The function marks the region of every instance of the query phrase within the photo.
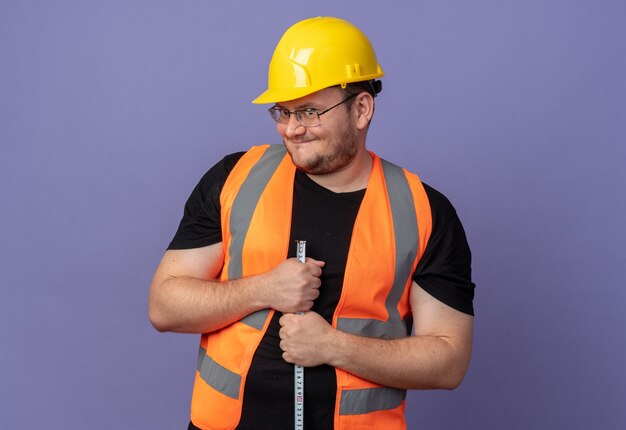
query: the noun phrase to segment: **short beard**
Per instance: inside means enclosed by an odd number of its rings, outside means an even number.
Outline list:
[[[323,175],[333,173],[345,167],[353,161],[357,153],[356,134],[351,128],[347,127],[343,132],[339,138],[339,145],[337,146],[335,154],[318,154],[311,160],[304,165],[297,165],[298,169],[308,174],[315,175]]]

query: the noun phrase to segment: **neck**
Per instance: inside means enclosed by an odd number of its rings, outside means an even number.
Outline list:
[[[337,171],[329,174],[320,175],[306,174],[309,178],[318,184],[336,193],[357,191],[366,188],[371,173],[372,163],[372,158],[369,152],[363,147],[349,164]]]

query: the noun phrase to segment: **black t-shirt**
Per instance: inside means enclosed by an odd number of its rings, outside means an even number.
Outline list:
[[[320,294],[312,309],[330,322],[340,297],[352,228],[358,212],[365,190],[345,193],[335,193],[319,185],[298,170],[295,177],[289,257],[295,257],[295,240],[307,240],[307,256],[326,262],[321,278]],[[452,205],[441,193],[424,184],[431,207],[434,226],[425,253],[412,276],[416,283],[435,298],[464,313],[473,314],[473,297],[474,285],[471,281],[471,255],[462,226]],[[294,412],[293,397],[293,365],[285,362],[279,344],[279,312],[275,314],[254,356],[246,381],[242,415],[238,429],[293,429]],[[227,176],[244,152],[228,155],[208,171],[196,186],[188,200],[177,233],[167,249],[187,249],[207,246],[222,241],[219,196]],[[305,369],[305,428],[332,428],[335,403],[336,383],[334,368],[324,365]],[[188,429],[196,429],[191,423]]]

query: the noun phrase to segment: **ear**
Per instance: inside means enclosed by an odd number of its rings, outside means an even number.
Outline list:
[[[352,108],[355,113],[356,117],[356,124],[358,129],[366,129],[369,125],[374,113],[374,100],[372,96],[368,92],[364,91],[356,95]]]

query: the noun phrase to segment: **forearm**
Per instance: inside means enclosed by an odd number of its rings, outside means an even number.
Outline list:
[[[460,384],[468,366],[471,354],[472,322],[471,317],[458,314],[459,323],[454,323],[456,329],[447,329],[448,334],[434,330],[429,334],[420,334],[402,339],[388,340],[364,337],[346,333],[334,328],[318,314],[314,312],[308,312],[303,315],[284,314],[280,320],[280,346],[283,351],[283,357],[286,361],[308,367],[327,364],[382,385],[408,389],[452,389]]]
[[[361,337],[334,330],[331,336],[332,340],[328,351],[329,355],[328,364],[382,385],[408,389],[454,389],[460,384],[467,369],[471,353],[471,342],[461,346],[456,345],[444,337],[430,336],[415,336],[394,340],[384,340]]]
[[[168,277],[151,288],[149,308],[149,317],[155,328],[160,331],[170,331],[184,333],[203,333],[213,331],[234,322],[255,311],[268,307],[261,292],[262,291],[263,275],[253,277],[233,280],[226,282],[210,281],[189,277]]]
[[[211,260],[211,252],[219,253],[221,248],[209,246],[202,252],[167,252],[154,277],[150,288],[149,317],[156,330],[189,333],[204,333],[216,330],[241,319],[257,310],[271,308],[283,312],[300,312],[309,310],[319,295],[321,268],[324,262],[308,259],[304,265],[295,259],[287,259],[270,271],[253,276],[225,281],[212,281],[222,267],[221,258],[213,258],[216,263],[203,267],[203,261]]]

